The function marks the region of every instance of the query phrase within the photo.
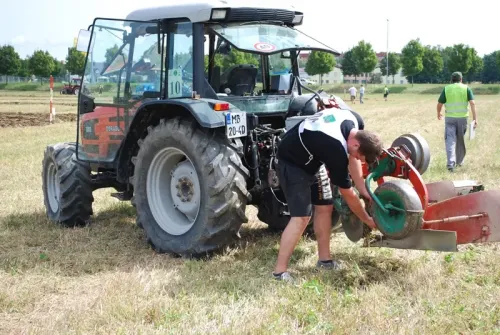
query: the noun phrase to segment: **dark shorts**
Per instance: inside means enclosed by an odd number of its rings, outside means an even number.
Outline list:
[[[285,196],[289,212],[291,217],[307,217],[312,215],[312,205],[329,205],[333,204],[332,192],[329,178],[326,170],[323,165],[315,175],[311,175],[298,167],[280,161],[278,165],[278,176],[281,187]]]

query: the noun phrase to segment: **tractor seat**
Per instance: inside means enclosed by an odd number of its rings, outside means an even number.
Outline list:
[[[258,69],[254,65],[246,64],[241,65],[236,65],[231,67],[227,70],[224,73],[221,77],[221,82],[223,83],[220,87],[219,93],[224,93],[226,88],[229,88],[231,91],[230,95],[241,96],[248,94],[252,94],[255,88]]]

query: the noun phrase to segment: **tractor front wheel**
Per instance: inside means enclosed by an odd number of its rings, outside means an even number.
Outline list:
[[[178,118],[169,120],[162,120],[156,127],[150,126],[146,137],[140,141],[140,147],[137,155],[133,160],[135,166],[132,181],[134,188],[134,201],[137,211],[137,222],[143,228],[149,242],[156,251],[189,256],[200,254],[214,250],[228,244],[234,240],[242,224],[248,221],[245,210],[249,195],[246,189],[246,178],[248,174],[236,152],[225,143],[225,139],[220,135],[208,135],[192,122]]]
[[[44,198],[44,202],[48,218],[53,221],[69,227],[85,225],[93,213],[92,204],[94,200],[92,192],[93,192],[90,166],[83,162],[77,161],[75,153],[76,147],[74,143],[58,143],[58,144],[47,146],[44,155],[42,163],[42,187]]]

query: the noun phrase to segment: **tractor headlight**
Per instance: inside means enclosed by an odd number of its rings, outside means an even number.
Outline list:
[[[227,10],[225,9],[213,9],[212,12],[211,16],[211,20],[222,20],[226,18]]]
[[[303,15],[295,15],[293,20],[292,23],[295,24],[301,24],[303,19]]]

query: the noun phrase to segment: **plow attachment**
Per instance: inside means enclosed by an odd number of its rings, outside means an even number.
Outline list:
[[[363,235],[358,235],[358,239],[365,238],[364,246],[454,252],[459,244],[500,242],[500,190],[485,191],[483,185],[468,180],[460,181],[444,181],[425,184],[421,176],[427,168],[430,157],[427,144],[423,138],[415,134],[403,136],[394,142],[392,147],[384,151],[375,166],[364,166],[365,182],[373,201],[369,210],[381,235],[375,235],[369,229],[365,229]],[[369,186],[372,180],[377,182],[378,188],[372,193]],[[368,226],[352,220],[344,222],[350,225],[361,224],[366,228]],[[412,164],[413,159],[419,162],[417,168]],[[396,180],[385,180],[384,177],[392,177]],[[347,229],[352,231],[353,227]]]

